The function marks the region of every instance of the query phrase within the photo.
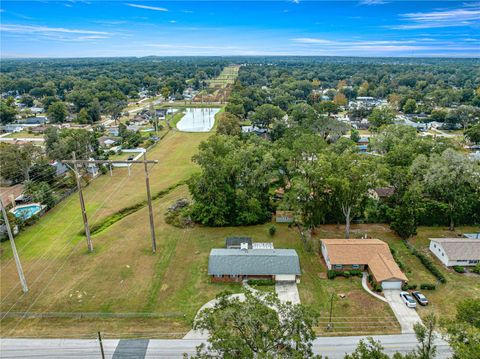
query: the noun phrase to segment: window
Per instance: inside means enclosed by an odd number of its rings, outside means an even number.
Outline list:
[[[445,253],[441,252],[442,256],[444,256],[444,254]]]
[[[343,267],[343,265],[337,264],[332,267],[335,269],[342,269]]]
[[[471,264],[475,264],[479,262],[478,260],[469,260],[469,262],[467,263]]]
[[[352,267],[352,269],[359,269],[360,267],[361,266],[357,264],[353,264]]]
[[[434,248],[437,248],[436,245],[437,244],[434,244]]]
[[[221,278],[224,276],[222,275],[217,275],[219,274],[213,276],[216,278]]]

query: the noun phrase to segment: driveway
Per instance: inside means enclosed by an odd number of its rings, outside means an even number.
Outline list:
[[[295,282],[276,282],[275,286],[275,290],[281,302],[286,303],[286,302],[290,302],[293,304],[300,304],[300,299],[298,290],[297,286]]]
[[[401,326],[402,334],[413,333],[413,327],[415,323],[421,323],[421,320],[416,310],[412,308],[408,308],[405,303],[401,300],[400,295],[401,290],[384,290],[383,293],[386,299],[393,311],[397,319]]]

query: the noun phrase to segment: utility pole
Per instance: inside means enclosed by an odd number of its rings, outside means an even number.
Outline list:
[[[2,201],[0,197],[0,205],[4,220],[8,235],[12,249],[12,251],[15,261],[17,270],[21,284],[23,292],[26,293],[28,292],[28,289],[26,281],[21,264],[17,251],[12,232],[10,226],[6,211]]]
[[[77,171],[77,164],[105,164],[111,166],[114,164],[128,164],[129,175],[130,173],[130,165],[135,164],[144,164],[144,167],[146,179],[146,184],[150,221],[152,245],[152,249],[155,254],[156,250],[156,241],[153,216],[153,211],[151,199],[148,168],[147,164],[157,164],[159,160],[146,160],[146,154],[144,151],[144,160],[76,160],[74,153],[73,156],[74,160],[62,160],[61,163],[66,164],[73,164],[73,169],[77,178],[77,184],[79,192],[80,202],[82,209],[82,213],[84,216],[85,231],[87,238],[87,242],[89,245],[89,250],[93,252],[93,247],[91,241],[89,228],[85,210],[85,206],[80,184],[80,177]]]
[[[102,359],[105,359],[105,355],[103,345],[101,334],[102,333],[98,332],[97,333],[98,338],[101,351],[101,355]]]
[[[148,166],[146,156],[146,150],[144,153],[144,166],[145,176],[146,186],[147,196],[149,211],[149,215],[151,234],[152,246],[152,250],[154,254],[156,251],[156,241],[154,223],[153,212],[151,200],[150,188],[149,179]]]
[[[334,293],[332,293],[330,301],[330,308],[329,323],[327,327],[328,331],[329,330],[333,329],[332,318],[333,307]]]
[[[79,173],[77,164],[75,152],[74,153],[73,151],[72,156],[74,163],[74,171],[76,179],[80,202],[82,214],[85,230],[85,235],[86,235],[88,251],[93,253],[93,246],[91,238],[89,226],[88,219],[86,211],[85,206],[82,190],[80,179],[81,179],[80,173]]]

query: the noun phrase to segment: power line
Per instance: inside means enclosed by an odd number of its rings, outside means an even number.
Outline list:
[[[23,292],[26,293],[28,292],[28,288],[19,257],[17,252],[16,247],[13,236],[11,230],[7,214],[2,201],[0,197],[0,205],[4,220],[7,231],[11,246],[13,255],[15,259],[16,266]]]

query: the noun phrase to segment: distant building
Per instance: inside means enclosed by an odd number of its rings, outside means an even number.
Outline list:
[[[24,127],[20,125],[16,124],[7,124],[3,126],[1,126],[1,128],[2,132],[9,133],[15,133],[20,132],[22,131]]]
[[[56,175],[59,176],[64,174],[68,171],[68,167],[64,164],[58,161],[54,161],[49,164],[56,169]]]
[[[43,125],[47,123],[48,119],[47,117],[43,116],[35,116],[37,117],[32,117],[24,119],[17,120],[18,123],[23,124],[28,124]]]
[[[430,238],[430,244],[429,249],[445,266],[449,267],[458,265],[459,266],[474,266],[480,262],[480,239],[474,238]]]
[[[293,223],[294,221],[294,212],[292,211],[281,211],[277,210],[275,214],[275,219],[277,223]]]
[[[98,139],[99,145],[103,147],[109,148],[111,147],[119,142],[121,138],[120,137],[110,136],[103,136],[99,138]]]

